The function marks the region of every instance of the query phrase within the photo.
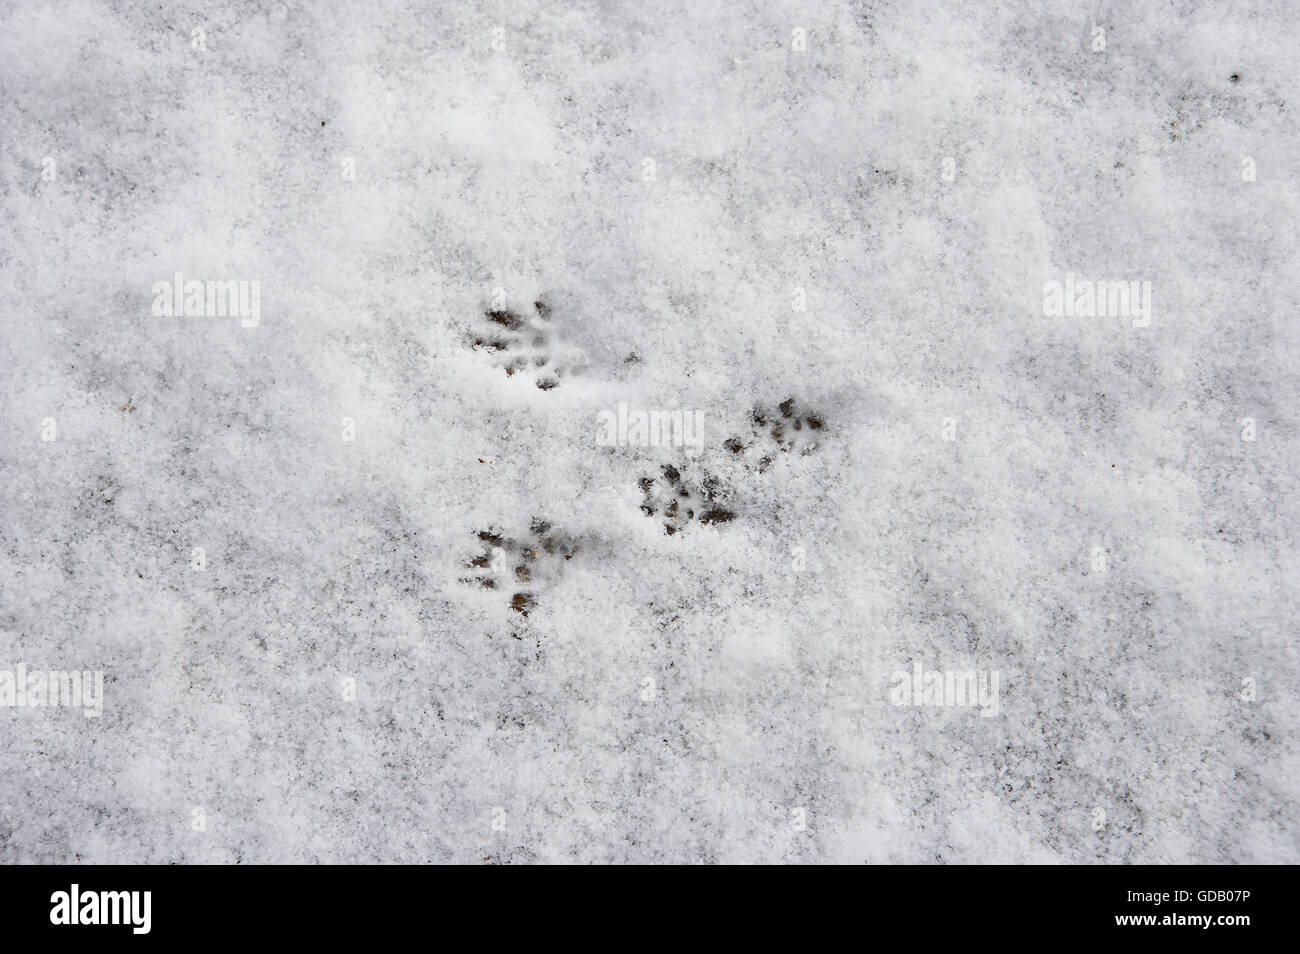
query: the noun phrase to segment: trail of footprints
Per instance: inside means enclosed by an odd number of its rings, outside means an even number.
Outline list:
[[[478,588],[511,592],[508,607],[526,619],[537,607],[539,594],[558,578],[565,564],[578,552],[578,541],[537,517],[518,540],[491,529],[476,532],[480,550],[463,567],[470,572],[459,581]],[[467,342],[474,350],[487,352],[507,376],[526,375],[544,392],[558,387],[566,376],[582,372],[583,353],[557,345],[551,329],[551,307],[542,300],[533,302],[533,316],[504,308],[486,310],[481,329]],[[645,515],[662,521],[665,533],[673,536],[692,524],[723,525],[737,519],[733,492],[721,477],[692,459],[663,465],[657,475],[640,477],[638,484],[643,496],[640,508]],[[767,471],[780,454],[808,455],[816,452],[826,427],[820,414],[803,412],[791,397],[774,408],[756,407],[750,412],[748,433],[727,438],[722,447],[759,475]]]

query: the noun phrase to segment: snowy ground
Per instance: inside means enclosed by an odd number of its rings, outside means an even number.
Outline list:
[[[857,2],[134,3],[129,0],[0,0],[0,483],[0,704],[7,670],[103,671],[102,715],[16,703],[0,709],[0,862],[1300,862],[1297,423],[1300,7],[1284,2],[1152,4]],[[186,279],[259,282],[258,318],[156,316],[154,284]],[[703,414],[700,447],[604,446],[596,418],[619,407]],[[1151,320],[1114,313],[1045,315],[1045,284],[1150,282]],[[997,694],[980,705],[911,705],[913,668],[978,674]]]

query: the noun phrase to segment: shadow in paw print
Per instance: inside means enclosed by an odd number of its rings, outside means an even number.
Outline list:
[[[777,453],[795,453],[801,457],[816,452],[825,429],[824,418],[819,414],[802,412],[792,397],[779,404],[775,411],[759,407],[753,409],[750,416],[751,431],[747,440],[733,435],[724,443],[724,447],[733,454],[755,455],[758,473],[765,472],[774,461]]]
[[[704,473],[696,481],[683,476],[681,468],[670,464],[662,465],[660,477],[643,477],[638,481],[644,497],[641,507],[643,514],[663,520],[666,533],[672,536],[693,522],[698,522],[705,525],[727,523],[734,519],[735,514],[727,501],[724,484],[717,477]]]
[[[461,578],[460,582],[486,589],[499,589],[512,591],[508,606],[525,618],[535,609],[539,596],[559,575],[564,564],[578,552],[577,542],[567,535],[555,530],[549,522],[536,517],[521,539],[511,538],[492,530],[477,531],[476,535],[482,550],[465,565],[465,569],[478,572]]]
[[[559,386],[565,376],[577,373],[581,364],[579,352],[557,346],[551,325],[552,309],[544,300],[533,302],[533,316],[509,309],[491,309],[485,312],[483,327],[470,338],[470,346],[477,351],[483,351],[491,355],[496,366],[502,368],[509,377],[518,374],[529,376],[540,390],[548,391]]]

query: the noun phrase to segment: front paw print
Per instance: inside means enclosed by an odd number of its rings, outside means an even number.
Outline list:
[[[487,309],[481,329],[470,337],[469,344],[474,350],[488,353],[496,366],[504,370],[507,376],[523,375],[534,382],[537,388],[548,391],[558,387],[565,377],[579,373],[584,363],[581,351],[563,346],[557,341],[552,324],[552,309],[545,301],[539,300],[532,304],[532,315],[507,308]]]
[[[521,539],[510,538],[494,530],[478,531],[476,535],[480,543],[481,551],[465,564],[465,569],[476,572],[460,578],[460,582],[486,589],[504,589],[512,591],[508,606],[526,619],[536,607],[540,596],[558,578],[565,563],[573,558],[579,548],[576,540],[561,532],[556,531],[549,522],[536,517]]]
[[[697,481],[683,476],[681,468],[670,464],[662,466],[660,477],[642,477],[638,482],[644,496],[640,509],[645,515],[662,519],[665,531],[669,535],[674,535],[692,522],[698,522],[705,525],[727,523],[734,519],[735,515],[726,501],[725,487],[718,478],[704,473]]]
[[[759,474],[765,472],[775,460],[777,454],[788,453],[804,456],[815,453],[825,432],[825,422],[820,414],[802,412],[792,397],[779,404],[775,411],[759,407],[752,409],[750,417],[751,430],[747,438],[733,436],[724,443],[724,447],[733,454],[752,456]]]

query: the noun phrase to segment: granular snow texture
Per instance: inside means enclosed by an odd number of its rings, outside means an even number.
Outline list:
[[[1088,5],[760,0],[136,3],[129,0],[0,1],[0,362],[0,862],[415,862],[500,863],[1227,863],[1300,861],[1297,434],[1300,6],[1283,2]],[[81,698],[26,692],[47,671],[84,673]]]

